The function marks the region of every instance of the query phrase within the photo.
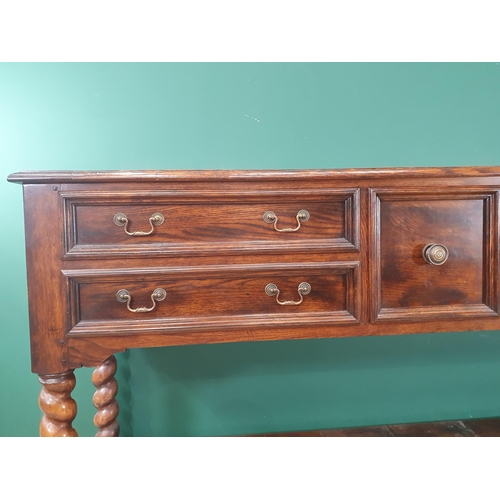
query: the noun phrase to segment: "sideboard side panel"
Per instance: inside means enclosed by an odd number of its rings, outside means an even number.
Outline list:
[[[32,372],[40,374],[55,374],[68,370],[68,359],[64,328],[67,306],[65,285],[60,270],[60,257],[62,253],[62,242],[60,229],[63,223],[58,185],[24,185],[26,247],[29,308],[29,320],[31,336],[31,354]]]

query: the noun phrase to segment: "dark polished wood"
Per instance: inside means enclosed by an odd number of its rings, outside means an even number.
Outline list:
[[[19,172],[7,180],[24,184],[26,240],[32,371],[57,376],[80,366],[98,367],[95,372],[99,433],[115,433],[114,354],[130,348],[226,342],[337,337],[500,329],[498,298],[498,211],[500,184],[500,167],[276,171]],[[440,266],[422,252],[430,243],[439,244],[449,258]],[[266,294],[267,285],[279,288],[279,297]],[[278,219],[275,225],[263,215],[270,210]],[[160,213],[164,223],[153,225],[152,215]],[[301,283],[308,283],[310,293],[299,294]],[[165,291],[164,300],[155,300],[157,288]],[[304,209],[310,218],[298,219]]]
[[[500,437],[500,419],[496,418],[489,419],[481,419],[458,421],[446,421],[440,422],[418,423],[362,427],[338,429],[333,429],[262,434],[248,437]]]
[[[431,192],[424,188],[414,188],[406,191],[385,189],[371,192],[378,234],[374,243],[376,264],[373,268],[378,286],[374,320],[393,320],[403,319],[420,321],[426,318],[455,318],[462,316],[498,314],[497,280],[498,272],[498,191],[468,186],[464,188],[436,188]],[[441,265],[430,265],[423,257],[422,253],[426,245],[432,243],[443,245],[449,250],[449,258]]]
[[[337,263],[259,266],[252,265],[203,268],[167,268],[135,269],[133,273],[113,270],[78,274],[66,272],[70,285],[71,328],[69,332],[72,338],[101,333],[104,328],[113,336],[150,332],[216,330],[239,327],[244,317],[247,326],[266,326],[272,320],[297,326],[315,324],[358,324],[358,262]],[[265,294],[265,287],[270,283],[276,284],[281,290],[280,299],[298,299],[297,288],[302,281],[311,284],[311,291],[299,306],[285,307],[278,304],[275,298]],[[117,292],[122,289],[129,291],[132,298],[131,308],[152,306],[151,294],[157,287],[165,290],[166,298],[156,304],[154,309],[146,314],[134,313],[128,310],[126,304],[117,300]]]
[[[144,191],[137,197],[137,190],[122,190],[118,193],[96,190],[82,192],[69,190],[60,193],[64,201],[66,224],[65,238],[66,248],[65,258],[115,258],[119,256],[156,257],[180,254],[187,255],[211,255],[215,246],[224,248],[225,253],[238,252],[264,251],[268,253],[279,253],[292,249],[303,252],[315,248],[331,251],[356,250],[358,243],[358,221],[359,189],[295,190],[291,200],[289,191],[254,189],[181,191],[157,189]],[[296,216],[306,206],[311,218],[302,224],[301,230],[289,234],[285,241],[282,234],[264,220],[264,214],[272,209],[278,218],[278,229],[297,227]],[[152,228],[152,232],[146,237],[132,237],[126,233],[124,225],[109,224],[117,214],[124,214],[129,222],[127,226],[129,232],[150,230],[149,219],[155,212],[164,216],[164,222]]]
[[[115,398],[118,391],[118,384],[114,377],[117,368],[117,364],[115,356],[111,356],[96,367],[92,375],[92,384],[96,387],[96,391],[93,397],[93,405],[97,408],[97,412],[94,418],[94,423],[98,429],[96,437],[118,437],[120,428],[117,419],[119,408],[118,404]]]
[[[72,424],[77,414],[77,406],[75,400],[71,397],[71,393],[77,383],[72,369],[64,373],[53,375],[40,375],[39,380],[43,387],[39,396],[39,406],[43,413],[43,416],[40,423],[40,436],[45,437],[77,437],[78,435]]]
[[[390,179],[418,179],[486,177],[498,176],[498,166],[470,166],[468,167],[400,167],[378,168],[362,168],[331,170],[320,169],[294,170],[197,170],[180,171],[176,170],[106,171],[63,171],[59,170],[49,171],[22,171],[11,174],[7,179],[11,182],[37,184],[64,183],[105,183],[109,182],[118,183],[126,183],[131,181],[144,183],[169,182],[178,182],[184,178],[194,182],[213,183],[224,181],[258,180],[265,181],[278,181],[295,180],[298,174],[304,181],[313,180],[323,181],[331,179],[344,181],[372,180],[376,177],[383,180]]]

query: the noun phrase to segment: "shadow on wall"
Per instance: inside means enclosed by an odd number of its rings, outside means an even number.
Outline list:
[[[444,393],[468,390],[457,377],[457,387],[453,387],[453,377],[458,373],[467,378],[468,370],[475,370],[477,364],[497,363],[500,347],[500,332],[461,332],[455,333],[354,338],[199,345],[134,350],[121,356],[130,360],[135,373],[124,367],[126,389],[121,393],[120,400],[126,402],[119,421],[125,423],[134,413],[141,426],[135,429],[133,421],[128,428],[124,425],[122,435],[168,435],[187,436],[199,431],[202,435],[217,435],[286,430],[287,423],[301,425],[301,411],[303,426],[335,426],[335,418],[344,412],[356,414],[367,405],[366,419],[377,404],[383,408],[386,395],[393,399],[398,390],[405,391],[411,401],[413,391],[434,392],[438,401]],[[449,366],[452,380],[439,378],[443,365]],[[334,402],[340,396],[346,408],[338,409]],[[309,410],[319,415],[306,417]],[[273,427],[273,410],[278,427]],[[416,394],[415,399],[430,397]],[[340,395],[342,390],[353,392]],[[414,378],[409,383],[406,376]]]
[[[132,412],[133,396],[130,386],[131,381],[130,356],[130,351],[124,351],[126,352],[116,354],[117,364],[117,372],[115,377],[119,382],[119,390],[117,398],[119,405],[119,416],[118,420],[120,425],[120,436],[127,437],[133,436],[133,414]]]
[[[167,375],[176,379],[223,378],[252,373],[267,375],[275,373],[296,373],[319,372],[334,369],[338,371],[347,366],[351,370],[353,362],[367,368],[383,366],[389,368],[442,364],[445,359],[447,364],[474,362],[491,362],[498,361],[498,353],[491,349],[492,344],[500,345],[500,332],[464,332],[437,334],[409,335],[351,338],[280,341],[183,346],[152,349],[143,349],[143,354],[152,368],[160,375]],[[480,336],[486,341],[482,344],[484,351],[477,350],[470,354],[467,348],[468,342],[476,336]],[[454,338],[454,342],[450,343],[450,336]]]

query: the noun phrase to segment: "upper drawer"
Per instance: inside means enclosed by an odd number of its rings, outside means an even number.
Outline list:
[[[318,189],[312,190],[225,192],[218,191],[200,192],[152,191],[128,192],[60,192],[64,206],[65,228],[65,258],[98,257],[127,257],[151,255],[183,255],[242,252],[281,253],[287,251],[299,252],[322,251],[352,251],[358,249],[359,231],[359,189]]]

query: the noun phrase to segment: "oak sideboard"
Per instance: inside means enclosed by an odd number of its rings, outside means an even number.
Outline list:
[[[92,378],[96,390],[93,401],[97,409],[94,420],[99,436],[119,435],[115,353],[131,348],[227,342],[338,337],[500,329],[498,286],[498,268],[500,167],[335,169],[331,170],[261,171],[30,171],[11,174],[7,180],[23,184],[32,370],[43,386],[38,400],[43,414],[40,426],[41,436],[77,436],[72,424],[77,408],[71,394],[75,384],[74,369],[82,366],[95,367]]]

